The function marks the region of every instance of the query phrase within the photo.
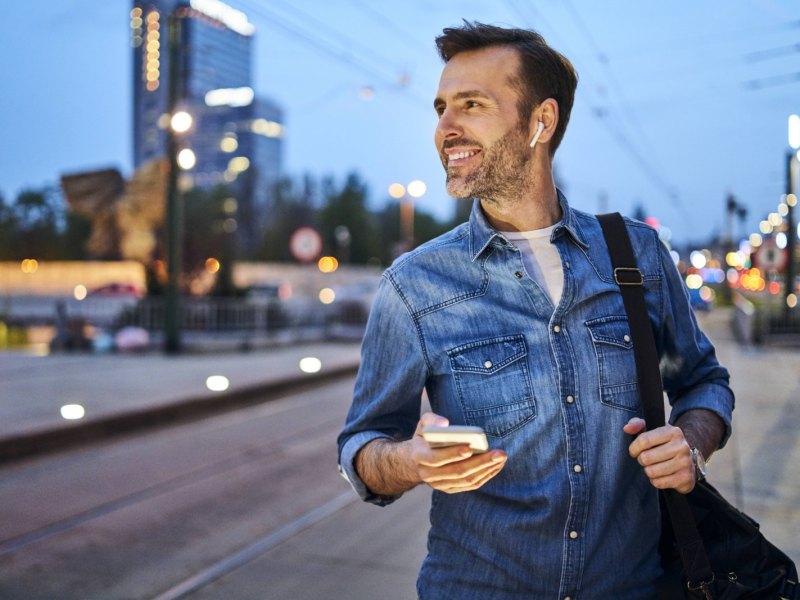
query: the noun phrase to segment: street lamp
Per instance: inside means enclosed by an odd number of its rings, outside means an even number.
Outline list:
[[[419,180],[412,180],[406,187],[399,183],[394,183],[390,185],[388,191],[390,196],[396,199],[400,200],[400,213],[402,238],[405,251],[411,250],[413,246],[414,234],[414,199],[419,199],[425,194],[427,187],[423,181]]]
[[[185,148],[179,158],[177,135],[190,130],[192,119],[185,111],[178,111],[178,105],[181,97],[180,56],[180,33],[181,20],[173,12],[168,19],[169,36],[168,41],[169,67],[168,109],[170,116],[170,125],[167,129],[167,150],[169,166],[166,195],[167,234],[166,238],[167,254],[168,282],[165,299],[164,324],[164,350],[170,354],[177,354],[181,349],[180,320],[180,278],[182,258],[182,227],[183,213],[181,199],[178,190],[178,169],[194,167],[194,154],[188,155]]]

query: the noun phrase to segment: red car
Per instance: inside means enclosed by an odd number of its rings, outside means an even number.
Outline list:
[[[90,297],[122,297],[139,298],[144,295],[144,291],[131,284],[112,283],[97,288],[89,292],[87,296]]]

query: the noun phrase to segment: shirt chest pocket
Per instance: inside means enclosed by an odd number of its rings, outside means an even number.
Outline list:
[[[625,316],[608,316],[586,322],[596,355],[601,401],[607,405],[632,411],[638,411],[640,406],[634,353],[629,324]]]
[[[488,436],[502,437],[517,429],[536,416],[536,411],[527,359],[527,348],[522,334],[472,342],[449,350],[448,354],[457,392],[468,424],[483,428]]]

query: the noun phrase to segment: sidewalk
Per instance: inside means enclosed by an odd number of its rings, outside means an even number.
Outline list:
[[[345,374],[355,374],[359,361],[359,342],[318,342],[274,347],[250,352],[203,353],[168,356],[161,353],[123,354],[60,353],[42,357],[18,352],[0,352],[0,461],[31,454],[149,425],[196,416],[231,406],[262,401],[266,395],[280,393],[292,387],[322,382]],[[86,416],[77,420],[66,420],[61,413],[62,407],[71,404],[83,406]],[[225,391],[211,391],[207,386],[207,378],[214,375],[226,377],[230,386]],[[322,366],[318,372],[309,373],[301,371],[300,360],[306,357],[318,358]]]
[[[715,345],[719,361],[729,369],[736,400],[733,421],[733,434],[726,447],[713,456],[708,468],[710,481],[733,504],[759,522],[766,537],[796,561],[800,562],[800,482],[800,349],[794,347],[741,345],[736,342],[731,325],[731,314],[723,309],[716,309],[710,313],[698,315],[700,325]]]

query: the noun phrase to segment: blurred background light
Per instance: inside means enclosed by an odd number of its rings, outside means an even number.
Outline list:
[[[690,262],[692,266],[698,269],[703,268],[706,264],[707,260],[705,255],[700,251],[693,251],[690,255]]]
[[[191,115],[185,111],[177,111],[172,117],[170,123],[172,129],[177,133],[184,133],[191,128],[193,120]]]
[[[206,380],[206,386],[210,391],[214,391],[218,392],[227,390],[230,384],[228,378],[224,376],[220,375],[211,375]]]
[[[83,406],[79,404],[69,404],[63,405],[60,409],[60,413],[62,417],[67,420],[79,420],[85,416],[85,410]]]
[[[307,373],[315,373],[320,371],[322,366],[321,362],[318,358],[314,357],[303,357],[299,362],[299,367],[302,372]]]
[[[391,197],[395,199],[399,199],[403,197],[406,191],[404,186],[399,183],[393,183],[388,187],[388,192]]]
[[[334,302],[336,295],[333,289],[329,288],[323,288],[319,293],[319,299],[321,303],[326,304],[330,304]]]
[[[205,262],[205,268],[207,272],[212,273],[217,273],[220,269],[220,262],[217,258],[209,257]]]
[[[407,191],[409,195],[415,198],[420,198],[425,194],[427,187],[423,181],[419,180],[414,180],[409,183],[407,187]]]
[[[188,170],[192,169],[196,163],[196,158],[195,154],[190,148],[185,148],[179,151],[177,158],[178,165],[181,169]]]

